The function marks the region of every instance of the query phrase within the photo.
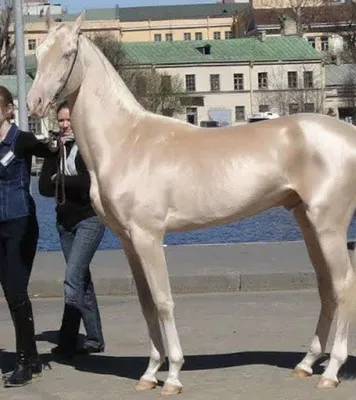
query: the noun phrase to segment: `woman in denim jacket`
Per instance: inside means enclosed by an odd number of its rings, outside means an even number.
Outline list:
[[[89,194],[90,186],[90,177],[83,160],[78,151],[72,131],[68,104],[64,102],[57,110],[57,117],[60,130],[60,139],[63,144],[63,155],[54,160],[50,159],[45,160],[42,169],[39,182],[39,193],[48,197],[56,197],[57,228],[66,263],[64,286],[65,305],[59,337],[59,345],[52,349],[52,353],[69,359],[79,353],[84,354],[100,352],[104,351],[104,341],[99,310],[90,271],[90,263],[104,235],[105,227],[96,215],[92,207]],[[77,341],[81,319],[82,318],[87,334],[83,348],[77,348]]]
[[[4,87],[0,85],[0,280],[13,322],[15,330],[17,361],[14,371],[3,376],[4,387],[22,386],[30,382],[34,375],[40,375],[42,371],[42,365],[39,359],[35,339],[35,333],[32,306],[28,294],[28,285],[36,251],[39,232],[34,201],[30,194],[31,161],[33,155],[39,157],[53,157],[55,148],[38,141],[32,133],[21,131],[15,124],[10,122],[14,119],[14,103],[11,93]]]

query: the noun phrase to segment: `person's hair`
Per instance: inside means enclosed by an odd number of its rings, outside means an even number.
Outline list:
[[[56,112],[58,116],[58,114],[62,109],[68,108],[69,110],[69,105],[67,100],[66,100],[62,102],[58,105]]]
[[[0,85],[0,105],[2,108],[10,105],[14,106],[14,102],[13,97],[10,91],[5,87]],[[15,119],[15,115],[14,112],[12,112],[5,118],[8,120],[10,120]]]

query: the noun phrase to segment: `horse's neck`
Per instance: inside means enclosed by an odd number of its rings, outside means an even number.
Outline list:
[[[84,66],[84,78],[78,92],[72,96],[72,116],[74,131],[84,159],[89,167],[94,168],[106,158],[123,143],[132,130],[133,126],[147,113],[136,100],[116,71],[97,49],[88,39],[81,37],[80,52],[81,61]]]

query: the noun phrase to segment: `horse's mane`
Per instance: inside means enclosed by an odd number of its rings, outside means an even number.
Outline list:
[[[84,42],[95,54],[97,59],[101,64],[104,70],[104,75],[108,78],[109,82],[110,88],[111,93],[116,92],[118,101],[125,104],[126,108],[128,107],[133,110],[141,111],[145,111],[144,109],[136,99],[127,86],[119,74],[112,65],[100,49],[88,38],[83,35],[82,34],[80,40]],[[90,60],[94,61],[92,57]]]

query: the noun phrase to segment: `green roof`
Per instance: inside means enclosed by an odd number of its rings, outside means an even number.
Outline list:
[[[0,75],[0,84],[1,86],[5,86],[12,94],[15,99],[17,99],[18,95],[17,86],[17,76],[15,75]],[[26,93],[29,91],[32,85],[33,80],[28,76],[26,76]]]
[[[181,19],[188,19],[230,17],[237,11],[241,11],[249,5],[248,0],[244,3],[237,3],[225,4],[221,3],[211,4],[193,4],[139,7],[123,7],[92,9],[88,7],[86,14],[86,19],[91,21],[96,20],[113,20],[117,19],[123,22],[136,21],[150,21]],[[79,14],[69,14],[65,13],[63,14],[53,15],[54,19],[59,19],[62,21],[72,21],[76,19]],[[45,17],[33,16],[24,16],[25,22],[35,22],[44,21]]]
[[[268,37],[263,41],[255,37],[225,40],[193,41],[153,42],[145,42],[123,43],[123,50],[131,61],[132,64],[143,65],[199,64],[218,62],[233,62],[237,63],[242,62],[294,61],[313,60],[322,60],[322,55],[318,52],[304,39],[298,36],[283,36],[279,37]],[[210,47],[210,54],[205,54],[199,50],[206,46]]]
[[[254,37],[236,39],[201,41],[146,42],[130,42],[122,43],[123,49],[130,61],[130,65],[168,65],[191,64],[220,63],[228,62],[239,63],[253,62],[292,61],[320,61],[324,57],[318,52],[304,39],[298,36],[282,36],[280,37],[268,37],[263,41]],[[26,59],[26,68],[29,73],[33,72],[37,69],[37,64],[35,56],[28,56]],[[206,46],[210,46],[210,54],[204,54],[199,50]]]

